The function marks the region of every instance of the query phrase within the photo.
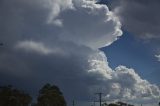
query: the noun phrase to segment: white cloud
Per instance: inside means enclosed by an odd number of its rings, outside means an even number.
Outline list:
[[[91,1],[79,0],[79,2],[75,0],[73,1],[75,10],[66,11],[63,15],[63,12],[59,17],[63,20],[63,24],[64,26],[62,30],[62,32],[59,37],[63,40],[72,42],[87,46],[92,48],[95,49],[110,45],[110,44],[118,39],[118,37],[122,35],[121,26],[121,24],[116,16],[115,17],[111,11],[110,12],[107,6],[103,5],[95,4],[95,2]]]
[[[26,41],[22,42],[19,42],[16,46],[17,49],[23,49],[27,52],[36,52],[42,54],[40,53],[44,54],[48,54],[52,53],[52,50],[48,48],[45,47],[42,43],[38,43],[31,41]]]
[[[10,42],[14,43],[18,41],[31,39],[33,40],[37,39],[42,40],[61,40],[67,42],[72,42],[80,45],[84,45],[95,49],[103,47],[109,45],[113,42],[117,40],[122,34],[121,28],[121,24],[118,18],[109,10],[107,6],[97,4],[93,1],[79,0],[66,0],[64,3],[64,0],[35,0],[33,3],[29,1],[30,2],[15,0],[11,2],[4,2],[1,7],[2,9],[7,11],[1,11],[2,16],[0,22],[3,23],[2,26],[3,33],[1,38],[4,42],[8,42],[8,39],[11,39]],[[13,5],[15,2],[18,6]],[[4,23],[7,27],[3,27]],[[61,27],[57,27],[57,25],[60,26]]]
[[[89,74],[91,71],[91,73],[95,73],[100,74],[105,77],[109,79],[111,79],[112,75],[111,76],[112,70],[108,65],[108,64],[105,54],[102,52],[96,51],[98,52],[95,52],[92,56],[91,54],[88,60],[90,66],[90,70],[88,70]]]
[[[155,55],[155,57],[156,57],[159,62],[160,60],[160,55]]]
[[[47,23],[50,24],[54,24],[58,26],[62,26],[63,24],[62,20],[61,19],[57,19],[57,18],[61,12],[66,10],[69,9],[73,9],[74,8],[72,2],[72,0],[64,0],[66,1],[62,0],[46,0],[48,1],[44,1],[48,4],[45,6],[50,6],[48,7],[52,10],[51,11],[47,20]]]
[[[93,88],[96,92],[97,89],[101,89],[106,95],[106,99],[109,100],[117,100],[117,101],[121,98],[122,101],[129,101],[135,103],[145,103],[147,104],[148,102],[153,103],[158,102],[160,95],[160,91],[159,87],[155,85],[150,83],[146,80],[144,80],[136,73],[134,69],[130,69],[124,66],[119,66],[113,70],[108,66],[108,61],[107,63],[105,55],[101,52],[93,56],[94,58],[90,61],[92,65],[91,66],[91,70],[88,71],[91,73],[95,73],[95,69],[98,75],[99,74],[103,73],[101,79],[103,81],[103,85],[95,87],[91,87],[91,89]],[[96,57],[96,61],[95,59]]]
[[[16,46],[14,47],[17,49],[21,49],[26,51],[27,52],[35,52],[39,54],[45,54],[43,55],[53,54],[57,54],[61,55],[59,54],[63,55],[64,53],[64,51],[62,49],[54,47],[55,48],[49,48],[42,43],[41,42],[27,41],[21,41],[23,42],[18,42]]]

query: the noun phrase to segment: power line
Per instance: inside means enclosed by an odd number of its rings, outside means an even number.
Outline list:
[[[94,93],[99,96],[99,100],[100,106],[102,105],[102,94],[104,93],[99,92],[101,93]]]

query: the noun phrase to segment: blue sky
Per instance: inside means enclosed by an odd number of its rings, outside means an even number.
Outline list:
[[[143,41],[137,38],[130,33],[126,31],[124,31],[123,35],[115,42],[109,46],[101,49],[102,50],[106,53],[109,63],[109,64],[112,68],[116,68],[119,65],[124,65],[130,68],[131,68],[135,69],[137,73],[139,73],[142,78],[150,81],[153,83],[160,84],[160,80],[159,75],[160,64],[157,60],[157,58],[153,55],[155,55],[155,51],[153,50],[153,46],[149,43]]]

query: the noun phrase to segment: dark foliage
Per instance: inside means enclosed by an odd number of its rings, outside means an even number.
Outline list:
[[[0,87],[0,106],[29,106],[30,103],[32,99],[29,95],[17,89],[15,89],[11,86],[2,86],[4,87]]]
[[[38,98],[37,102],[38,100],[37,106],[66,106],[66,102],[62,94],[62,93],[57,86],[48,84],[46,84],[46,85],[41,88],[43,89],[40,89]]]
[[[120,106],[117,104],[112,103],[107,106]]]

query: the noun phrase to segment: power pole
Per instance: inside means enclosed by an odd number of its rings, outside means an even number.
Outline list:
[[[104,93],[99,92],[101,93],[94,93],[97,94],[99,96],[99,100],[100,106],[101,106],[102,100],[102,94]]]
[[[74,106],[75,106],[75,101],[73,99],[72,104]]]

